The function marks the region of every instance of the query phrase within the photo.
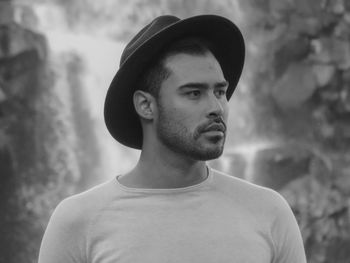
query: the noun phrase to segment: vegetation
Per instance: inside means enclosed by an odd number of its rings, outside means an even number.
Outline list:
[[[67,29],[75,31],[95,32],[114,39],[127,40],[143,25],[159,14],[172,14],[182,17],[205,13],[213,13],[225,16],[236,22],[242,29],[247,45],[247,57],[244,74],[240,85],[232,99],[231,128],[234,132],[229,141],[229,151],[225,157],[231,165],[225,167],[227,172],[275,189],[285,196],[292,207],[301,228],[309,263],[347,262],[350,255],[348,248],[350,244],[350,115],[350,4],[344,0],[310,1],[296,0],[220,0],[214,1],[192,0],[136,0],[132,1],[110,0],[95,1],[91,0],[61,1],[36,0],[29,4],[24,1],[18,1],[12,5],[8,2],[0,1],[0,44],[0,208],[6,213],[0,219],[0,246],[4,252],[0,256],[0,262],[35,262],[41,238],[50,214],[59,201],[66,196],[82,190],[87,186],[86,179],[94,173],[99,161],[95,135],[88,130],[92,122],[82,105],[79,75],[82,63],[79,57],[72,55],[56,58],[56,62],[49,59],[45,38],[34,31],[39,20],[32,8],[36,5],[48,5],[63,12],[67,22]],[[68,92],[74,104],[69,106],[61,93]],[[18,23],[13,23],[14,17],[8,16],[15,11],[22,16]],[[58,61],[65,66],[63,71],[57,71],[54,64]],[[253,145],[253,155],[247,153],[247,145]],[[245,151],[239,149],[240,144],[246,146]],[[259,142],[268,142],[257,147]]]

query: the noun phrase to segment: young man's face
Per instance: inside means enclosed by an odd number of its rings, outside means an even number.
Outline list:
[[[226,135],[226,124],[228,112],[228,103],[226,97],[226,92],[228,85],[218,62],[212,54],[209,53],[205,55],[197,55],[179,54],[171,56],[165,60],[165,65],[171,72],[169,77],[163,82],[159,92],[158,105],[159,113],[156,123],[157,135],[159,139],[165,146],[174,151],[195,160],[208,160],[217,158],[222,154]]]

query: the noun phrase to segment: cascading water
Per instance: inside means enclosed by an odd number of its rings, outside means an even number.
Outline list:
[[[103,107],[105,95],[110,82],[117,69],[120,56],[123,48],[125,44],[111,39],[101,35],[95,35],[94,32],[85,33],[81,32],[75,32],[69,29],[65,22],[65,16],[61,9],[56,5],[44,3],[32,7],[38,19],[38,23],[37,30],[45,35],[47,39],[50,52],[49,59],[56,77],[56,81],[53,89],[57,98],[62,104],[58,111],[62,117],[62,121],[69,130],[68,132],[73,138],[77,134],[74,126],[73,109],[72,105],[77,103],[72,97],[72,89],[77,89],[81,90],[80,94],[85,97],[80,98],[83,107],[89,115],[91,120],[90,126],[86,129],[92,129],[97,139],[96,141],[99,152],[99,167],[95,170],[96,174],[86,174],[80,175],[78,169],[75,173],[79,176],[85,176],[89,177],[89,181],[86,186],[87,187],[112,177],[118,173],[122,173],[128,170],[137,157],[138,153],[134,151],[117,144],[108,133],[103,121]],[[67,61],[74,58],[79,60],[79,70],[77,71],[79,83],[74,83],[80,86],[73,86],[68,76]],[[71,158],[71,165],[79,163],[78,161]],[[87,140],[85,144],[96,143]],[[79,158],[76,154],[74,158]]]

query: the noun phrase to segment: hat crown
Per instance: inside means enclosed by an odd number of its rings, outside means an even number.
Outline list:
[[[120,68],[123,64],[134,51],[149,39],[153,37],[156,34],[165,28],[179,21],[180,19],[174,16],[167,15],[163,15],[158,17],[139,31],[131,40],[127,45],[124,50],[121,57],[120,64]]]

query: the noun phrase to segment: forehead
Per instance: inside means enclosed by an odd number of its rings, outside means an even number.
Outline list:
[[[165,59],[164,64],[166,68],[170,71],[170,78],[177,79],[184,81],[221,81],[225,80],[221,67],[219,63],[214,56],[214,55],[209,52],[205,54],[187,54],[183,53],[172,55]]]

